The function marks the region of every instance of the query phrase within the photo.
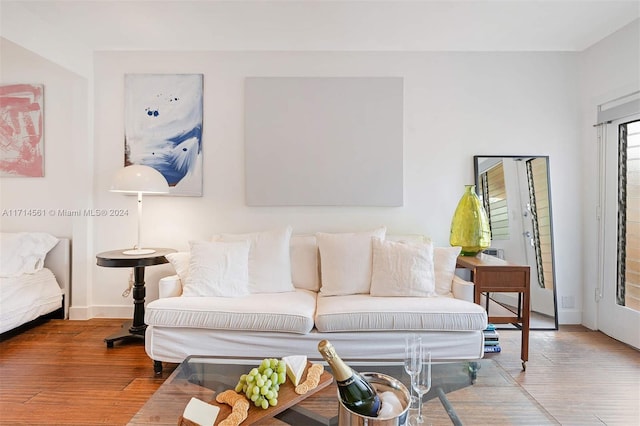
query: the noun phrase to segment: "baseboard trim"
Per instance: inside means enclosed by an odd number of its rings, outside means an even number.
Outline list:
[[[558,310],[558,322],[561,326],[562,324],[569,325],[575,325],[582,324],[582,312],[578,310]]]
[[[93,306],[92,308],[93,318],[133,318],[133,306],[112,306],[107,305],[105,306]]]
[[[69,308],[69,320],[87,320],[93,318],[133,318],[133,306],[99,305],[97,306],[73,307]]]
[[[86,307],[73,307],[73,306],[69,308],[69,317],[68,315],[69,320],[87,320],[91,318],[89,314],[89,312],[90,308]]]

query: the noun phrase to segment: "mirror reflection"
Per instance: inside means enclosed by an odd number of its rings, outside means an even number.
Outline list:
[[[531,329],[558,329],[555,283],[552,216],[548,156],[474,156],[476,190],[488,214],[492,235],[491,246],[485,253],[499,257],[511,263],[530,266],[531,300]],[[517,309],[518,303],[517,296],[512,293],[491,293],[490,311],[498,314],[501,308]]]

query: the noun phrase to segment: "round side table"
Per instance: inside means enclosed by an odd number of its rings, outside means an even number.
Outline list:
[[[144,308],[146,292],[144,279],[145,267],[167,263],[165,255],[176,252],[176,250],[165,248],[154,248],[155,252],[150,254],[134,255],[123,254],[124,250],[115,250],[100,253],[96,255],[97,265],[103,267],[130,268],[134,268],[134,284],[132,293],[134,301],[134,312],[132,321],[128,321],[123,324],[120,331],[104,339],[108,348],[112,348],[115,341],[132,338],[140,339],[144,340],[145,332],[147,326],[144,322]]]

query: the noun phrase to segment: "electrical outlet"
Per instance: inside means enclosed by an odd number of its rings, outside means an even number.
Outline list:
[[[575,301],[573,296],[562,296],[561,299],[561,307],[566,309],[570,309],[575,308]]]

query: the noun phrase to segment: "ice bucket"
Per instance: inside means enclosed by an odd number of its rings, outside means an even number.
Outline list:
[[[345,406],[341,401],[338,392],[338,400],[340,401],[338,426],[405,426],[407,423],[408,414],[410,403],[410,395],[405,385],[398,380],[390,376],[384,374],[373,372],[363,372],[359,374],[372,385],[379,395],[387,391],[395,393],[404,408],[402,412],[396,416],[387,418],[363,416],[352,411]]]

